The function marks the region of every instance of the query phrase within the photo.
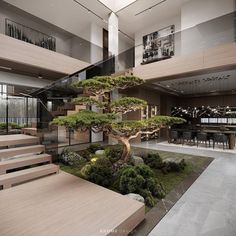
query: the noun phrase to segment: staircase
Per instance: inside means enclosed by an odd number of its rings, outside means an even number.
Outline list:
[[[32,180],[54,174],[59,172],[59,166],[52,164],[52,156],[45,153],[45,146],[40,144],[40,140],[38,137],[22,134],[17,135],[4,135],[0,136],[0,189],[6,189],[11,187],[15,185],[21,184]]]

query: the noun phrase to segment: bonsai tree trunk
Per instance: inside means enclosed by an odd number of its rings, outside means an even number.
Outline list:
[[[122,142],[123,146],[123,151],[121,159],[125,162],[127,162],[130,156],[131,148],[130,143],[128,138],[123,138],[119,140]]]

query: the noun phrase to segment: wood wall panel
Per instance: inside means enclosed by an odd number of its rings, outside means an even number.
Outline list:
[[[154,81],[170,79],[182,77],[188,75],[195,75],[214,71],[219,70],[228,69],[232,69],[236,68],[236,42],[231,43],[213,48],[204,50],[200,52],[190,55],[175,57],[170,59],[139,66],[133,68],[133,74],[142,78],[148,81]]]
[[[230,43],[230,44],[219,46],[215,48],[204,51],[204,55],[203,53],[204,59],[204,68],[206,69],[211,68],[215,68],[225,66],[227,67],[236,65],[236,43]]]
[[[17,63],[31,67],[34,67],[65,74],[71,74],[84,68],[90,65],[86,62],[81,61],[65,55],[52,51],[30,44],[13,38],[2,34],[0,34],[0,60],[5,60],[9,62]]]

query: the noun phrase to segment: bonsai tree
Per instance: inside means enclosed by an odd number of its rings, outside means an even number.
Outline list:
[[[103,132],[108,136],[120,141],[124,147],[121,159],[125,162],[127,162],[129,158],[131,149],[130,146],[130,140],[135,138],[140,134],[151,134],[156,132],[165,127],[185,122],[185,120],[181,118],[165,116],[157,116],[144,120],[122,120],[122,115],[143,108],[147,106],[147,102],[141,99],[133,97],[123,97],[112,101],[110,98],[112,92],[116,89],[121,89],[121,90],[140,85],[144,83],[143,79],[133,76],[119,76],[117,77],[103,76],[101,77],[96,77],[86,80],[75,82],[72,86],[76,88],[82,88],[84,92],[83,96],[78,97],[73,100],[74,103],[78,105],[85,105],[87,109],[79,111],[78,113],[62,117],[55,118],[51,123],[55,125],[65,126],[71,129],[78,129],[82,131],[92,130],[95,133]],[[88,109],[91,106],[95,106],[104,112],[95,112]]]

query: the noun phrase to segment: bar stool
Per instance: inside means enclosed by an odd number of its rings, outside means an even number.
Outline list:
[[[225,149],[225,144],[227,147],[228,141],[228,137],[224,134],[220,133],[216,133],[214,134],[213,135],[213,148],[215,148],[215,144],[222,143],[223,145],[223,149]]]

